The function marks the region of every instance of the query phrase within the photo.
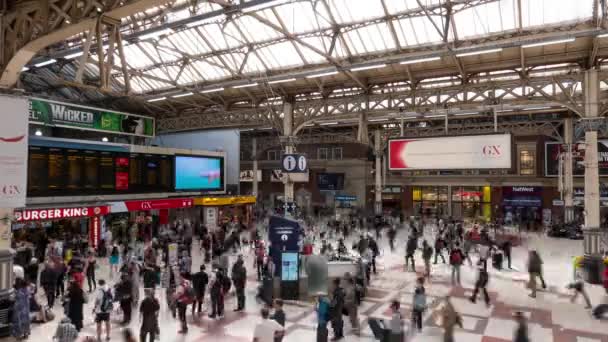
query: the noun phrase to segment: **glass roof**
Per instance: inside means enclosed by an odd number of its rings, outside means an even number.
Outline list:
[[[328,58],[342,60],[425,45],[441,43],[443,39],[439,29],[444,26],[445,0],[295,0],[280,1],[278,5],[248,13],[237,12],[209,19],[197,26],[186,25],[163,35],[129,43],[124,48],[128,68],[139,70],[138,76],[131,80],[132,90],[142,93],[185,85],[205,84],[230,79],[245,79],[296,67],[333,64]],[[521,9],[518,8],[518,0],[453,0],[453,23],[449,27],[448,40],[482,37],[500,32],[532,27],[587,20],[592,16],[593,0],[521,0]],[[194,11],[190,5],[166,14],[166,22],[170,23],[195,15],[223,9],[220,5],[203,2]],[[115,50],[115,64],[120,65],[120,58]],[[140,16],[134,16],[135,20],[146,21]],[[187,2],[180,0],[174,7]],[[520,9],[522,22],[518,23]],[[122,83],[121,77],[116,76],[117,81]],[[153,14],[157,8],[147,11]]]

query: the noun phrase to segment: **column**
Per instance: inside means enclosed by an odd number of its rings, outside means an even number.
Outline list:
[[[293,103],[287,100],[283,103],[283,112],[284,116],[283,119],[283,136],[285,144],[285,154],[291,154],[294,152],[293,139]],[[294,202],[294,185],[288,173],[284,185],[284,202],[285,204]],[[285,216],[291,216],[291,212],[285,209]]]
[[[13,291],[13,259],[16,252],[11,247],[11,221],[9,220],[13,215],[13,209],[7,208],[0,208],[0,300],[7,299],[9,298]],[[0,309],[4,309],[6,307],[0,307]],[[1,323],[7,323],[5,322],[0,322]]]
[[[564,201],[564,222],[568,223],[574,220],[573,184],[573,164],[572,155],[574,131],[573,128],[573,119],[570,117],[565,119],[564,124],[564,144],[567,146],[564,154],[563,163],[564,166],[562,175],[563,179],[563,183],[562,193]]]
[[[452,217],[452,185],[448,185],[447,188],[447,215],[450,217]]]
[[[362,144],[367,145],[369,144],[368,130],[367,113],[362,111],[359,115],[358,122],[357,141]]]
[[[252,195],[257,197],[258,193],[258,180],[257,176],[258,170],[257,149],[257,141],[256,137],[252,137],[252,150],[253,176],[252,191]],[[258,202],[256,199],[256,203]]]
[[[374,211],[376,215],[382,215],[382,151],[380,130],[374,130],[374,141],[375,163],[375,189],[374,193],[375,197],[374,206]]]
[[[584,238],[584,253],[587,255],[599,255],[601,247],[600,223],[599,186],[599,176],[597,152],[597,126],[601,120],[598,116],[599,112],[599,83],[597,70],[592,69],[585,71],[583,84],[585,116],[583,120],[585,127],[585,191],[585,215]]]

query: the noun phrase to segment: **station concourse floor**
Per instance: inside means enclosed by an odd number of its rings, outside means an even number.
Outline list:
[[[442,341],[442,332],[437,318],[443,304],[441,299],[448,294],[452,296],[452,302],[463,318],[463,329],[457,328],[455,338],[457,342],[512,342],[515,323],[512,316],[515,311],[522,311],[529,319],[530,340],[534,342],[608,342],[608,320],[595,320],[584,306],[580,297],[574,305],[569,298],[571,293],[565,287],[573,278],[572,257],[582,254],[582,241],[550,238],[533,233],[524,235],[522,246],[513,248],[513,270],[498,271],[490,267],[490,282],[488,287],[492,304],[488,308],[480,297],[475,305],[468,300],[474,286],[476,269],[465,264],[462,268],[462,287],[451,287],[450,282],[450,268],[442,264],[434,265],[430,282],[425,283],[429,306],[423,317],[424,323],[423,330],[410,335],[406,341],[425,342]],[[177,334],[179,322],[171,316],[161,294],[160,331],[160,342],[201,342],[206,341],[239,342],[252,341],[253,330],[260,317],[259,310],[262,306],[254,300],[258,285],[252,260],[252,251],[243,248],[248,270],[247,296],[246,311],[239,313],[232,312],[236,305],[234,296],[229,294],[225,307],[225,317],[220,320],[211,320],[205,315],[195,319],[188,313],[189,331],[186,335]],[[380,240],[382,254],[378,259],[378,276],[373,276],[368,294],[359,309],[362,330],[360,336],[355,336],[351,331],[350,324],[345,316],[345,341],[374,341],[367,322],[367,318],[389,318],[389,303],[399,298],[408,329],[416,273],[404,271],[404,252],[407,231],[399,230],[395,252],[390,252],[386,238]],[[282,341],[315,341],[316,318],[312,303],[298,302],[284,305],[287,316],[286,335]],[[544,274],[548,287],[547,291],[539,291],[536,299],[528,297],[529,290],[525,288],[527,278],[526,267],[528,249],[537,249],[544,261]],[[63,316],[61,307],[57,303],[54,309],[57,316],[53,321],[42,325],[33,325],[30,341],[51,341],[57,325]],[[85,319],[81,336],[96,336],[94,316],[91,312],[93,295],[84,309]],[[608,303],[608,297],[602,287],[586,285],[586,289],[594,306],[601,303]],[[113,317],[111,341],[122,341],[121,328],[117,323],[120,317]],[[109,270],[107,260],[101,260],[97,278],[109,279]],[[134,309],[131,330],[138,336],[140,323],[138,311]],[[195,246],[193,254],[193,270],[198,270],[202,259],[199,250]],[[422,272],[422,257],[417,252],[416,259],[417,272]],[[427,235],[427,240],[432,243],[432,235]],[[110,279],[110,284],[114,284],[115,279]]]

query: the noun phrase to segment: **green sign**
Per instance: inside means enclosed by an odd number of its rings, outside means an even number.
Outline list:
[[[58,127],[62,127],[87,130],[92,130],[127,135],[131,135],[152,137],[155,135],[154,118],[124,113],[54,101],[31,98],[29,100],[29,119],[30,123],[35,123]]]

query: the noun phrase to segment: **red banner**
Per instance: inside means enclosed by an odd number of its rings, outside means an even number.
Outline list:
[[[171,199],[148,200],[132,201],[124,201],[125,204],[128,211],[142,211],[153,210],[166,209],[183,208],[187,208],[192,207],[194,203],[193,199],[189,198],[181,198],[175,199],[169,198]]]
[[[100,217],[98,216],[94,216],[90,218],[89,223],[89,246],[95,249],[97,249],[100,238],[101,229],[100,226]]]
[[[110,206],[97,206],[95,207],[84,207],[62,208],[32,209],[30,209],[15,211],[14,216],[16,222],[20,222],[42,220],[48,220],[83,217],[91,217],[99,215],[105,215],[110,213]]]

